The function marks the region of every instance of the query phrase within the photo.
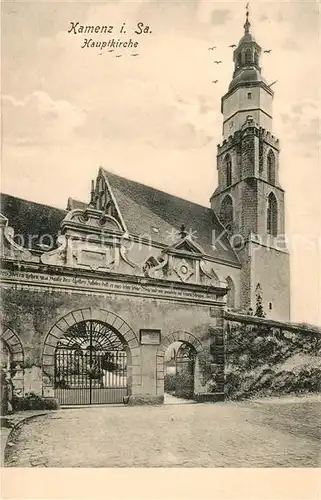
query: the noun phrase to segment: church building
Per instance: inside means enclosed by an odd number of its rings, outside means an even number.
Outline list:
[[[175,368],[186,371],[191,397],[199,401],[224,399],[224,310],[228,309],[246,313],[251,309],[255,310],[256,288],[261,285],[264,309],[269,318],[287,321],[290,317],[290,285],[289,254],[284,241],[284,191],[279,182],[279,140],[272,135],[272,111],[273,91],[261,74],[260,60],[261,48],[252,36],[247,15],[243,36],[234,52],[234,73],[228,89],[221,101],[223,120],[223,141],[217,148],[218,185],[206,207],[119,176],[100,168],[91,190],[89,203],[69,198],[65,211],[2,193],[0,222],[1,242],[2,329],[1,334],[2,365],[10,371],[17,397],[31,392],[58,400],[61,405],[80,405],[124,402],[128,404],[162,403],[164,399],[164,356],[172,344],[178,346]],[[210,357],[210,378],[205,368],[207,352]]]

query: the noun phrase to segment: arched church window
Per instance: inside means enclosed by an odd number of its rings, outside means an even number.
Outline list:
[[[230,186],[232,183],[232,163],[231,158],[229,154],[227,154],[225,158],[225,162],[226,178],[226,187]]]
[[[255,52],[254,55],[254,61],[255,65],[257,65],[258,67],[259,63],[259,56],[257,52]]]
[[[233,281],[231,277],[227,276],[226,281],[228,286],[227,299],[227,307],[230,308],[234,308],[235,306],[235,286]]]
[[[275,183],[275,156],[272,150],[270,150],[267,157],[267,179],[269,183],[274,185]]]
[[[267,232],[273,236],[277,236],[278,232],[278,215],[277,200],[274,194],[272,193],[271,192],[268,198],[267,219]]]
[[[242,55],[240,52],[237,56],[237,66],[241,66],[242,64]]]
[[[252,62],[252,54],[250,49],[247,49],[245,52],[245,63],[246,65],[250,65]]]
[[[229,232],[233,232],[233,201],[231,197],[232,196],[226,195],[223,199],[220,209],[220,219],[223,225],[227,228]]]

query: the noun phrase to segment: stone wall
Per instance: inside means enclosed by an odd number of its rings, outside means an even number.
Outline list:
[[[54,290],[44,284],[38,287],[18,286],[6,286],[2,293],[3,305],[1,322],[12,330],[21,342],[24,358],[24,380],[25,392],[33,392],[47,396],[53,396],[53,367],[54,344],[77,318],[92,319],[107,322],[111,321],[125,339],[131,350],[131,373],[132,383],[131,392],[134,400],[141,401],[151,399],[159,402],[163,397],[163,379],[164,375],[162,355],[166,347],[174,340],[189,341],[201,351],[203,346],[211,342],[213,324],[218,324],[218,328],[222,330],[220,324],[224,303],[222,302],[215,306],[215,301],[209,297],[209,304],[202,304],[193,299],[182,301],[169,300],[158,298],[112,293],[99,293],[77,290]],[[161,329],[161,345],[140,345],[140,329]],[[198,389],[205,392],[207,387],[203,386]],[[218,363],[224,363],[221,358]]]
[[[289,254],[275,248],[252,244],[252,276],[251,299],[252,304],[255,305],[255,288],[258,283],[261,285],[263,298],[263,307],[269,318],[284,321],[290,321],[290,261]]]
[[[321,331],[302,331],[298,328],[294,333],[268,325],[270,321],[266,320],[263,325],[254,325],[250,323],[229,322],[225,327],[226,373],[225,389],[227,399],[241,399],[255,397],[272,396],[284,394],[297,394],[309,392],[321,392]]]

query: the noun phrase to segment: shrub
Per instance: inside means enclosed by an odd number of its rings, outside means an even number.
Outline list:
[[[230,372],[225,375],[225,393],[227,398],[231,397],[232,396],[237,392],[239,388],[241,383],[241,379],[239,374],[234,373]]]
[[[164,379],[164,388],[165,392],[174,392],[176,387],[176,378],[175,374],[165,374]]]
[[[296,376],[293,372],[285,370],[279,371],[281,372],[276,373],[272,381],[271,388],[277,393],[282,394],[286,393],[290,393],[294,390],[295,386]]]
[[[201,381],[202,385],[206,384],[211,380],[212,376],[212,369],[213,357],[211,351],[211,347],[209,346],[204,346],[203,350],[198,354],[199,368],[201,377]]]
[[[183,398],[187,398],[193,397],[194,392],[193,381],[194,380],[189,373],[181,372],[183,373],[180,373],[176,374],[175,381],[176,384],[175,389],[175,396]]]
[[[271,369],[267,368],[262,371],[257,380],[255,384],[255,389],[262,389],[269,388],[271,385],[273,381],[273,377],[275,376],[275,372]]]
[[[296,389],[300,392],[321,392],[321,369],[319,368],[307,367],[303,367],[297,377]]]
[[[225,330],[225,352],[226,356],[225,373],[225,393],[228,399],[234,399],[281,394],[316,392],[321,392],[321,368],[319,363],[321,347],[321,337],[313,333],[311,328],[311,335],[298,332],[291,332],[267,325],[240,324],[232,321]],[[296,356],[301,357],[307,357],[306,366],[301,366],[300,359],[296,360]]]
[[[55,410],[59,408],[57,401],[53,398],[46,398],[31,392],[26,394],[22,397],[14,396],[13,401],[13,407],[14,411],[39,410]]]

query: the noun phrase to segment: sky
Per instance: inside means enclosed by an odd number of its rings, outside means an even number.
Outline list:
[[[221,97],[227,90],[233,72],[232,49],[227,46],[239,42],[245,19],[245,2],[212,2],[208,0],[165,1],[151,0],[127,1],[120,0],[104,2],[26,2],[2,2],[2,192],[65,209],[68,196],[84,201],[89,199],[90,183],[101,166],[115,173],[208,206],[210,197],[217,184],[216,148],[222,139]],[[291,255],[292,320],[321,324],[321,286],[320,129],[320,9],[318,2],[305,0],[301,2],[250,2],[251,30],[262,49],[272,49],[261,57],[262,72],[268,83],[277,80],[275,86],[273,132],[280,140],[280,182],[286,193],[286,227]],[[139,41],[135,49],[82,48],[86,37],[101,42],[115,39]],[[105,25],[114,26],[112,34],[87,34],[69,32],[72,24]],[[135,34],[139,21],[150,27],[147,33]],[[213,63],[216,58],[223,61],[219,66]],[[118,33],[123,23],[126,34]],[[212,45],[217,47],[214,52],[207,49]]]

